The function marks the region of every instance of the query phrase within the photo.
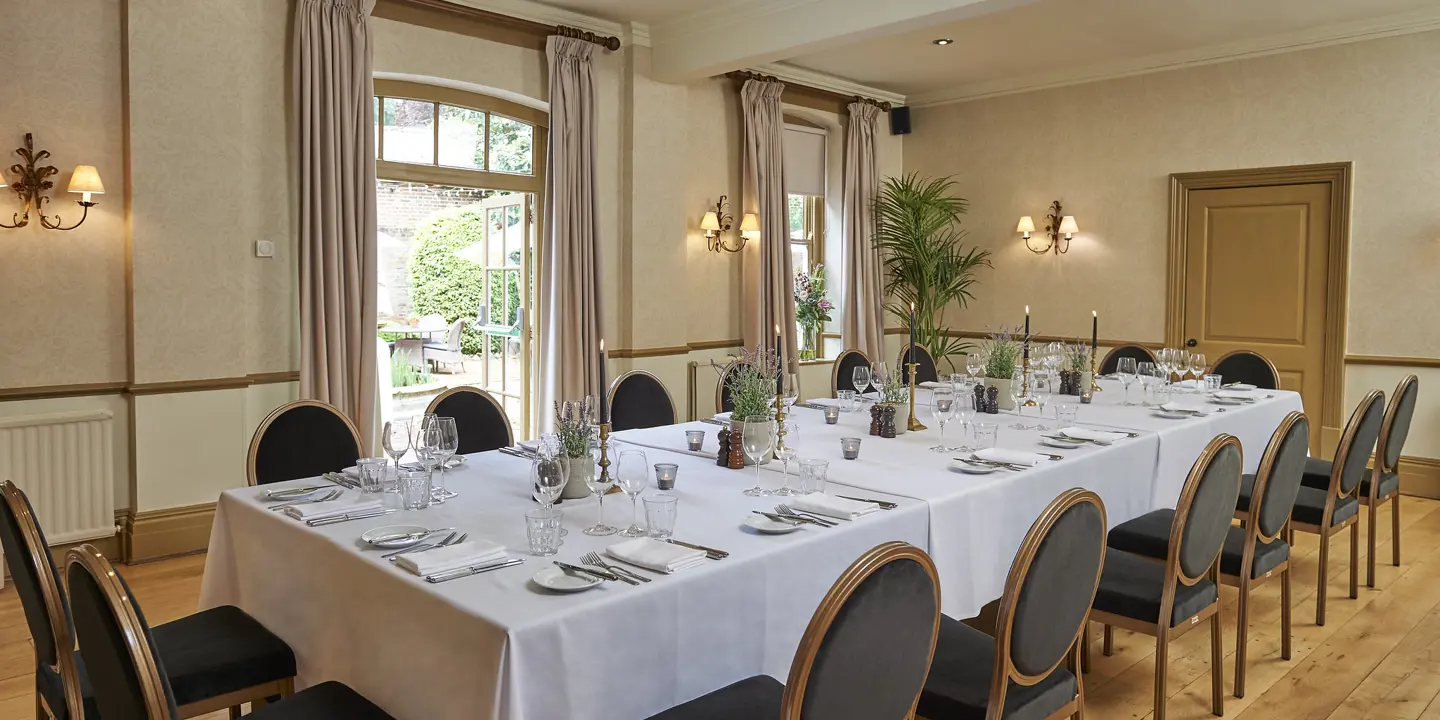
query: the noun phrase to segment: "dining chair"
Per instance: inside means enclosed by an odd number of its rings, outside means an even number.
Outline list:
[[[738,364],[738,360],[733,360],[722,368],[716,385],[715,396],[715,406],[718,412],[731,412],[734,408],[734,404],[730,397],[729,387]]]
[[[1362,507],[1368,508],[1368,524],[1367,587],[1375,587],[1376,542],[1378,506],[1390,502],[1392,515],[1392,565],[1399,567],[1400,561],[1399,496],[1399,462],[1413,417],[1418,395],[1418,378],[1411,373],[1398,383],[1386,409],[1375,451],[1377,467],[1361,481],[1357,496]],[[1304,485],[1325,490],[1332,470],[1332,462],[1318,458],[1309,458],[1306,463]],[[1378,474],[1379,482],[1371,482]]]
[[[914,361],[917,365],[916,374],[916,383],[938,381],[938,370],[934,359],[929,350],[923,345],[915,343]],[[899,370],[902,383],[909,383],[908,355],[910,347],[908,343],[902,347],[898,356],[896,366]]]
[[[334,406],[316,400],[299,400],[281,406],[268,415],[255,430],[247,455],[247,482],[253,486],[317,476],[327,472],[337,472],[354,465],[363,452],[359,434],[352,422]]]
[[[174,679],[174,693],[182,718],[194,717],[229,707],[234,717],[240,704],[290,692],[296,670],[295,656],[289,646],[237,607],[222,605],[154,628],[161,656]],[[98,717],[92,667],[76,655],[71,612],[43,532],[26,495],[10,481],[0,482],[0,539],[32,639],[36,657],[36,718],[59,720],[80,720]]]
[[[1218,586],[1220,568],[1219,557],[1228,532],[1240,488],[1243,463],[1240,442],[1233,435],[1221,434],[1211,440],[1190,470],[1173,513],[1163,562],[1110,546],[1089,619],[1104,624],[1104,655],[1113,654],[1113,626],[1156,637],[1153,720],[1164,720],[1167,696],[1166,687],[1169,643],[1206,619],[1210,620],[1212,714],[1223,715],[1223,645]]]
[[[1103,375],[1113,374],[1117,371],[1120,358],[1134,358],[1137,363],[1144,362],[1154,363],[1156,359],[1154,353],[1149,349],[1143,346],[1135,344],[1125,344],[1113,348],[1107,352],[1099,364],[1097,372]]]
[[[1274,390],[1279,388],[1279,377],[1277,368],[1269,359],[1258,353],[1247,350],[1235,350],[1221,356],[1215,360],[1209,372],[1220,376],[1225,384],[1238,382],[1251,384],[1261,389]]]
[[[463,331],[467,319],[462,317],[453,322],[449,327],[444,341],[427,340],[423,343],[422,352],[424,359],[433,364],[437,370],[439,365],[460,365],[462,372],[466,371],[465,364],[465,357],[462,350]]]
[[[643,370],[632,370],[617,377],[608,390],[609,409],[613,431],[672,425],[676,423],[676,412],[672,398],[664,384],[655,375]]]
[[[1291,532],[1300,531],[1319,535],[1316,625],[1324,625],[1328,580],[1329,539],[1348,527],[1350,531],[1350,599],[1358,598],[1359,500],[1356,493],[1367,476],[1376,473],[1366,468],[1372,451],[1376,446],[1383,422],[1384,398],[1382,391],[1372,390],[1358,404],[1347,423],[1322,488],[1313,486],[1312,465],[1307,460],[1305,474],[1292,511]]]
[[[913,717],[935,650],[937,629],[941,618],[939,581],[933,562],[922,550],[901,542],[886,542],[865,553],[841,574],[819,605],[801,639],[784,685],[767,675],[755,675],[655,715],[649,720],[719,720],[733,718],[863,718],[867,720],[903,720]]]
[[[499,402],[489,393],[479,388],[463,385],[448,389],[435,397],[428,405],[425,413],[454,418],[458,436],[458,455],[490,451],[514,445],[514,431],[507,414]]]
[[[867,356],[862,351],[855,349],[845,349],[836,357],[832,371],[832,398],[838,397],[838,390],[857,390],[854,384],[853,375],[854,369],[858,367],[870,367],[870,362]]]
[[[188,716],[177,674],[158,626],[153,633],[125,580],[94,546],[85,544],[67,553],[67,576],[81,656],[85,662],[94,691],[96,713],[86,715],[111,720],[177,720]],[[392,717],[340,682],[326,682],[292,695],[288,679],[281,699],[273,703],[262,697],[251,700],[252,712],[244,716],[253,720],[278,720],[332,718],[352,720],[386,720]]]
[[[1281,603],[1282,659],[1291,657],[1290,549],[1285,532],[1300,484],[1309,441],[1308,419],[1301,412],[1291,412],[1282,421],[1268,442],[1256,475],[1242,475],[1240,494],[1234,516],[1243,521],[1245,525],[1229,527],[1222,546],[1220,561],[1220,583],[1238,588],[1236,651],[1234,696],[1243,698],[1246,673],[1249,601],[1251,588],[1276,577],[1281,581]],[[1175,511],[1161,508],[1116,526],[1109,532],[1109,548],[1163,561],[1166,557]]]
[[[933,720],[1015,717],[1044,719],[1068,717],[1082,712],[1084,692],[1078,668],[1079,643],[1104,565],[1106,520],[1103,503],[1095,493],[1077,488],[1066,491],[1052,501],[1031,526],[1011,566],[997,610],[993,637],[960,621],[942,615],[933,661],[917,707],[917,717]]]

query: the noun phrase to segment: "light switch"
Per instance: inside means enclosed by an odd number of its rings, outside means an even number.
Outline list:
[[[255,244],[255,256],[259,258],[270,258],[274,257],[275,246],[273,241],[265,240],[257,240]]]

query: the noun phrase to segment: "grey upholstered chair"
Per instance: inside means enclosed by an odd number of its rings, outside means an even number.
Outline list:
[[[729,387],[739,362],[733,360],[722,368],[716,385],[715,406],[718,412],[731,412],[734,408],[734,404],[730,396]]]
[[[1376,540],[1377,511],[1379,506],[1389,502],[1392,510],[1392,564],[1400,566],[1399,502],[1400,492],[1399,463],[1413,417],[1418,395],[1418,378],[1411,373],[1398,383],[1386,409],[1375,452],[1378,463],[1373,472],[1362,479],[1357,495],[1361,506],[1368,508],[1368,521],[1367,587],[1375,587]],[[1309,458],[1306,463],[1304,484],[1308,487],[1327,489],[1333,463],[1319,458]],[[1371,481],[1376,475],[1379,483]]]
[[[335,407],[321,401],[301,400],[282,405],[264,419],[256,429],[247,456],[247,482],[252,486],[318,476],[326,472],[337,472],[354,465],[363,452],[358,431],[350,420]]]
[[[870,362],[868,358],[862,351],[855,349],[846,349],[841,352],[835,360],[832,371],[832,398],[838,397],[838,390],[857,390],[853,378],[854,369],[858,367],[870,367]]]
[[[1133,344],[1116,346],[1106,353],[1099,366],[1097,372],[1102,375],[1115,373],[1118,367],[1118,363],[1121,358],[1134,358],[1137,363],[1144,362],[1154,363],[1156,359],[1152,351],[1142,346]]]
[[[1272,390],[1279,388],[1278,370],[1270,360],[1261,354],[1247,350],[1237,350],[1225,354],[1215,360],[1210,372],[1221,376],[1224,383],[1246,383],[1254,385],[1258,388]]]
[[[457,364],[465,371],[465,357],[462,350],[462,337],[466,319],[462,317],[453,322],[449,327],[444,341],[426,340],[422,347],[423,358],[427,361],[434,364],[437,369],[439,365],[444,364],[450,366]]]
[[[1316,624],[1324,626],[1328,579],[1329,539],[1348,527],[1350,531],[1350,598],[1358,598],[1359,500],[1356,496],[1361,485],[1372,472],[1367,465],[1382,428],[1384,412],[1384,397],[1382,391],[1372,390],[1358,404],[1347,423],[1335,455],[1321,487],[1314,487],[1313,466],[1308,462],[1292,513],[1291,531],[1302,531],[1319,535]]]
[[[138,604],[124,580],[98,550],[86,543],[67,555],[67,578],[73,602],[73,612],[80,648],[93,688],[97,713],[87,712],[87,717],[101,717],[111,720],[179,720],[185,707],[180,686],[171,682],[175,673],[158,632],[153,635]],[[320,718],[345,718],[349,720],[390,720],[390,716],[349,688],[337,682],[327,682],[292,695],[287,687],[284,699],[272,704],[262,697],[252,700],[251,720],[314,720]]]
[[[651,373],[641,370],[632,370],[617,377],[609,389],[609,406],[611,426],[614,431],[672,425],[676,423],[676,413],[673,401],[664,384]]]
[[[1290,551],[1285,532],[1300,484],[1309,441],[1309,422],[1301,412],[1292,412],[1284,418],[1268,443],[1256,475],[1243,475],[1238,509],[1234,515],[1246,523],[1244,527],[1230,526],[1221,551],[1220,564],[1221,583],[1238,587],[1237,636],[1234,695],[1244,697],[1250,588],[1278,575],[1281,582],[1282,605],[1281,610],[1282,658],[1289,660],[1291,655]],[[1166,557],[1175,511],[1162,508],[1119,525],[1110,531],[1108,543],[1110,548],[1162,560]]]
[[[934,653],[940,613],[940,590],[935,567],[926,553],[905,543],[888,542],[869,550],[843,573],[820,604],[803,635],[784,685],[769,676],[750,677],[653,716],[650,720],[709,720],[789,718],[825,718],[829,720],[905,720],[912,717]]]
[[[935,655],[916,714],[929,720],[1014,717],[1040,719],[1069,717],[1083,709],[1083,685],[1078,671],[1079,639],[1094,597],[1105,557],[1105,509],[1097,494],[1076,488],[1061,494],[1045,509],[1030,528],[1013,562],[997,610],[994,637],[961,622],[942,615]]]
[[[917,343],[914,347],[914,361],[917,365],[916,376],[916,383],[938,381],[938,371],[936,363],[929,350],[923,345]],[[909,383],[909,369],[908,365],[910,346],[907,342],[901,349],[897,359],[897,367],[901,381],[905,383]]]
[[[1104,654],[1113,652],[1113,626],[1117,626],[1156,637],[1154,709],[1154,720],[1164,720],[1166,708],[1166,685],[1169,642],[1209,618],[1211,627],[1211,659],[1212,713],[1223,715],[1223,644],[1218,587],[1220,570],[1219,555],[1227,536],[1240,488],[1243,463],[1239,439],[1223,433],[1211,441],[1191,468],[1172,516],[1163,562],[1110,547],[1090,618],[1104,624]]]
[[[465,454],[491,451],[514,445],[514,432],[508,416],[499,402],[486,391],[472,386],[459,386],[447,390],[433,399],[427,407],[426,413],[455,419],[459,443],[458,454]]]

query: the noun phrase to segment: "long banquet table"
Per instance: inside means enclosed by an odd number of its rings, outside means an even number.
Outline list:
[[[818,410],[795,407],[799,456],[829,459],[830,493],[891,499],[901,506],[828,529],[809,527],[787,535],[763,536],[739,527],[752,509],[771,509],[777,498],[749,498],[740,492],[754,482],[753,470],[731,471],[714,465],[715,425],[696,423],[616,433],[612,457],[622,449],[644,448],[650,462],[679,463],[677,538],[727,550],[731,557],[667,576],[637,587],[613,583],[576,595],[553,595],[534,586],[529,577],[551,560],[527,554],[522,512],[529,508],[528,461],[496,452],[470,455],[462,468],[447,472],[447,483],[461,496],[426,510],[313,528],[265,509],[254,487],[225,492],[217,505],[200,606],[233,604],[245,609],[296,649],[302,685],[334,678],[350,685],[402,720],[441,718],[641,718],[744,677],[762,673],[783,679],[811,614],[840,572],[862,552],[882,542],[898,539],[928,550],[940,571],[944,610],[961,618],[999,595],[1015,549],[1040,510],[1063,489],[1082,485],[1102,495],[1112,525],[1157,507],[1172,505],[1191,463],[1214,434],[1227,431],[1241,438],[1250,470],[1285,412],[1301,409],[1298,394],[1277,391],[1272,398],[1194,419],[1161,420],[1139,407],[1120,407],[1117,392],[1108,392],[1080,410],[1081,424],[1132,429],[1140,436],[1103,447],[1056,450],[1037,445],[1038,430],[1016,430],[1014,414],[987,417],[1000,423],[1000,447],[1058,453],[1066,459],[1022,471],[970,476],[946,469],[950,453],[930,452],[938,436],[935,428],[890,440],[864,436],[868,414],[844,414],[839,425],[826,427]],[[509,547],[524,565],[440,584],[428,584],[389,563],[357,539],[370,527],[404,523],[454,527]],[[572,561],[622,538],[594,538],[579,532],[596,520],[594,498],[562,504],[569,533],[557,559]],[[607,522],[618,526],[630,520],[629,500],[613,494],[606,503]],[[684,451],[683,429],[707,429],[706,453]],[[838,437],[863,436],[860,460],[840,460]],[[761,470],[769,487],[779,486],[779,462]],[[947,443],[958,443],[957,424],[947,428]]]

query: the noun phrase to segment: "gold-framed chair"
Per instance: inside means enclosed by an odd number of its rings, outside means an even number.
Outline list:
[[[445,390],[430,401],[425,413],[454,418],[459,441],[457,455],[491,451],[514,445],[514,429],[501,403],[487,391],[473,386],[462,385]]]
[[[1222,382],[1227,384],[1238,382],[1252,384],[1261,389],[1274,390],[1279,388],[1279,371],[1271,360],[1260,353],[1244,349],[1231,351],[1222,355],[1212,363],[1210,373],[1222,376]]]
[[[856,367],[870,367],[871,363],[867,355],[858,349],[845,349],[838,354],[832,367],[831,398],[838,398],[838,391],[843,389],[854,390],[853,372]]]
[[[655,427],[676,424],[677,418],[673,399],[663,382],[653,374],[645,370],[635,369],[624,373],[615,378],[607,392],[612,431]]]
[[[916,384],[924,382],[933,382],[938,381],[938,369],[934,357],[925,345],[917,343],[913,346],[915,350],[916,376]],[[908,356],[911,344],[906,343],[901,349],[897,357],[896,371],[902,383],[909,383]]]
[[[246,467],[247,483],[252,486],[318,476],[328,472],[337,472],[354,465],[363,453],[363,445],[358,431],[350,419],[331,404],[314,400],[299,400],[285,404],[271,412],[257,427],[248,450]]]
[[[1150,349],[1137,344],[1122,344],[1107,351],[1097,368],[1096,373],[1104,375],[1111,374],[1117,371],[1119,359],[1124,358],[1132,358],[1138,362],[1145,362],[1156,363],[1156,357]]]
[[[721,369],[717,382],[715,393],[715,407],[717,412],[731,412],[734,407],[729,397],[728,388],[731,378],[738,365],[738,360],[732,360]]]

